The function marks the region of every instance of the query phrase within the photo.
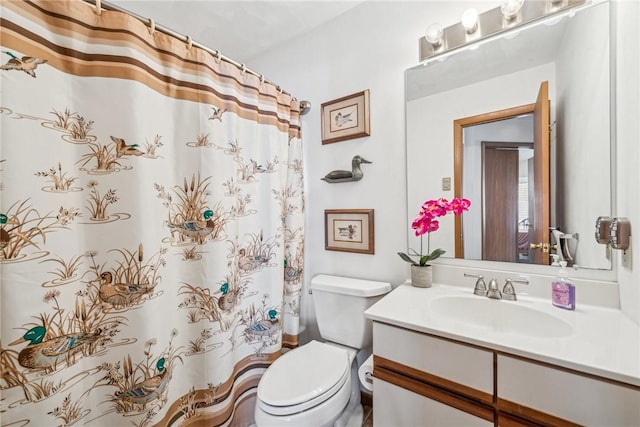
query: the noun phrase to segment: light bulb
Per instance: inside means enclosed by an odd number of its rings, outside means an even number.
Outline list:
[[[427,27],[425,34],[426,39],[432,46],[436,48],[441,46],[442,42],[443,34],[443,30],[442,26],[438,23],[433,23]]]
[[[464,12],[461,18],[461,22],[467,34],[472,34],[477,30],[478,26],[478,11],[474,8],[470,8]]]
[[[505,19],[510,20],[514,19],[518,14],[523,5],[524,0],[502,0],[500,9]]]

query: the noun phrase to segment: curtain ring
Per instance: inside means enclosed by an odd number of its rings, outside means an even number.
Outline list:
[[[260,81],[261,82],[259,83],[264,84],[265,80],[264,75],[262,74],[259,75]]]
[[[218,50],[216,50],[214,56],[215,59],[218,64],[220,63],[222,59],[221,56],[221,52]]]
[[[190,36],[186,36],[187,47],[189,50],[193,46],[193,42],[191,37]]]
[[[241,71],[243,75],[246,73],[247,69],[245,64],[241,64]]]
[[[102,11],[101,6],[101,0],[96,0],[95,3],[95,10],[97,15],[100,16]]]
[[[149,31],[152,36],[154,34],[156,29],[155,24],[155,23],[154,19],[150,18],[149,19]]]

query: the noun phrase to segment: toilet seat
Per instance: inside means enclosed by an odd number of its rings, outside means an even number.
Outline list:
[[[347,382],[351,374],[349,355],[345,349],[316,341],[312,341],[307,344],[284,354],[273,363],[265,373],[258,386],[257,394],[259,407],[264,411],[273,415],[282,416],[298,413],[321,404],[336,394]]]

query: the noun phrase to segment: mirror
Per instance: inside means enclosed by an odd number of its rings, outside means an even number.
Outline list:
[[[595,219],[611,212],[610,104],[612,97],[610,72],[609,2],[601,2],[578,8],[574,14],[548,18],[454,52],[442,59],[435,58],[406,71],[406,120],[408,191],[408,225],[415,217],[426,199],[464,197],[471,200],[471,209],[460,217],[450,215],[440,220],[440,230],[429,235],[430,248],[444,248],[448,256],[476,260],[548,265],[555,259],[563,259],[582,268],[611,269],[609,248],[594,241]],[[547,153],[539,154],[533,134],[547,128]],[[409,248],[420,248],[420,239],[408,228]],[[536,103],[548,109],[535,118]],[[549,101],[540,98],[543,89]],[[447,190],[447,180],[454,184]]]

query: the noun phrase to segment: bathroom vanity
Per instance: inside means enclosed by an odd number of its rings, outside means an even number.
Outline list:
[[[621,312],[615,260],[591,237],[598,209],[608,211],[615,187],[610,178],[620,160],[611,149],[610,135],[618,134],[625,117],[613,113],[629,109],[623,102],[626,83],[622,58],[628,54],[637,57],[637,45],[616,43],[636,33],[637,10],[619,2],[589,1],[567,19],[542,20],[486,41],[479,49],[440,49],[442,61],[428,59],[405,72],[408,225],[427,194],[448,196],[437,177],[454,177],[454,196],[469,198],[475,207],[449,222],[444,219],[430,243],[459,259],[443,259],[434,274],[435,286],[424,290],[404,283],[364,313],[373,321],[374,383],[374,426],[400,426],[640,426],[640,327]],[[552,171],[534,172],[531,179],[516,171],[521,147],[509,146],[510,141],[535,141],[536,136],[515,135],[516,126],[500,129],[473,127],[482,117],[483,125],[504,125],[502,112],[530,105],[545,91],[551,104]],[[580,247],[578,257],[568,254],[581,268],[574,271],[578,296],[575,312],[552,307],[550,284],[555,272],[549,265],[549,226],[561,228],[568,234],[554,234],[557,256],[563,255],[561,239],[571,236]],[[528,278],[527,295],[518,293],[517,301],[495,300],[473,294],[473,282],[460,287],[462,274],[477,267],[482,275],[498,278],[501,290],[506,278]],[[536,161],[548,162],[545,142],[522,164],[521,171],[535,169]],[[514,184],[494,201],[484,185]],[[500,218],[506,206],[518,213],[490,228],[486,218]],[[484,162],[510,150],[514,151],[495,169]],[[408,226],[408,249],[422,243]],[[519,198],[516,187],[527,180],[528,197]],[[546,182],[537,184],[535,176],[549,178],[552,195],[547,194]],[[453,150],[433,150],[436,145],[450,143]],[[636,273],[623,286],[637,286]],[[580,97],[597,93],[597,97],[582,102]],[[533,46],[542,46],[539,56],[531,50]],[[599,165],[589,165],[585,159],[594,159]],[[584,108],[596,113],[590,118]],[[511,173],[502,164],[513,165]],[[544,123],[539,134],[547,134]],[[593,169],[603,175],[591,176]],[[528,222],[538,218],[538,226]]]
[[[540,425],[557,426],[590,425],[599,426],[640,426],[640,327],[616,309],[581,304],[574,312],[554,308],[548,299],[518,295],[518,301],[493,300],[472,294],[472,288],[434,284],[433,288],[421,289],[404,283],[365,312],[373,322],[374,384],[374,426],[536,426]]]

